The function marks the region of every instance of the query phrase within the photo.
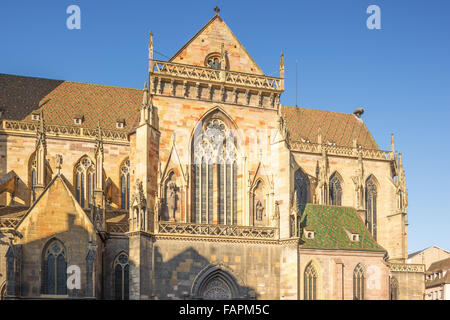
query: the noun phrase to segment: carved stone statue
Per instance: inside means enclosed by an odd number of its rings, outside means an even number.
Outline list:
[[[256,220],[261,221],[262,221],[264,208],[261,202],[261,201],[258,200],[256,206]]]
[[[174,221],[176,217],[177,206],[178,194],[178,188],[175,182],[171,181],[168,185],[167,200],[167,204],[169,212],[169,215],[170,219]]]

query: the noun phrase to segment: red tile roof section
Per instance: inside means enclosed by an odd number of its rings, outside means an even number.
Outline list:
[[[334,143],[339,146],[353,147],[353,139],[354,133],[357,140],[357,144],[367,149],[375,149],[379,150],[379,148],[363,121],[352,114],[348,114],[321,110],[287,106],[281,106],[281,112],[285,119],[290,136],[290,141],[302,141],[302,139],[314,143],[318,143],[318,129],[321,128],[322,142],[326,144],[329,142]]]
[[[91,128],[96,127],[99,120],[102,128],[109,129],[116,129],[116,123],[118,119],[125,119],[124,131],[128,131],[136,119],[142,100],[142,90],[136,89],[65,81],[0,74],[0,108],[4,111],[2,118],[9,120],[22,120],[31,121],[31,114],[44,110],[45,123],[70,126],[74,125],[74,115],[84,115],[84,121],[81,126]]]

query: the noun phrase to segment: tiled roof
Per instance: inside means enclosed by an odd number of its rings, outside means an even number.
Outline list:
[[[304,207],[302,229],[308,231],[314,231],[314,238],[310,239],[306,237],[306,231],[302,232],[301,240],[304,242],[301,248],[328,249],[339,249],[352,250],[375,251],[381,252],[385,251],[373,238],[369,231],[365,227],[363,222],[356,212],[355,208],[335,206],[327,206],[308,204]],[[350,234],[359,234],[359,241],[351,241]]]
[[[0,74],[0,108],[4,111],[2,118],[9,120],[24,120],[31,121],[31,114],[44,110],[45,123],[70,126],[74,125],[74,115],[83,115],[84,121],[81,126],[91,128],[96,127],[99,120],[102,128],[109,129],[116,129],[116,123],[118,119],[125,119],[125,125],[124,130],[129,130],[136,117],[142,100],[142,90],[136,89],[65,81]]]
[[[433,263],[432,263],[428,269],[428,271],[433,272],[437,271],[450,269],[450,258],[445,258],[447,259],[440,260]]]
[[[285,119],[290,136],[290,141],[300,141],[304,140],[313,143],[317,143],[318,131],[320,126],[322,137],[322,142],[326,144],[329,142],[340,146],[353,147],[353,136],[357,137],[357,144],[367,149],[379,149],[374,139],[363,121],[352,114],[342,113],[297,107],[285,106],[281,106],[281,112]]]

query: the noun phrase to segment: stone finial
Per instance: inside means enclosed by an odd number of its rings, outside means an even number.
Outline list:
[[[153,45],[153,33],[154,32],[150,31],[149,44],[148,51],[149,49],[149,60],[153,60],[153,50],[154,52]]]
[[[214,10],[217,16],[218,14],[219,16],[220,9],[217,5],[214,9]]]
[[[102,130],[100,125],[100,121],[98,121],[97,127],[96,138],[95,153],[96,157],[99,153],[103,154],[103,145]]]
[[[145,85],[143,91],[143,96],[142,105],[145,106],[147,105],[148,101],[148,93],[147,82],[145,82]]]
[[[285,67],[284,56],[283,52],[281,52],[280,61],[280,78],[284,78]]]
[[[60,154],[56,154],[56,163],[57,173],[59,176],[62,167],[63,161],[63,156]]]
[[[394,153],[395,153],[395,146],[394,137],[394,133],[392,133],[391,136],[391,152]]]
[[[36,131],[36,147],[38,147],[41,143],[45,148],[46,144],[46,130],[43,111],[40,112],[39,120],[39,124]]]

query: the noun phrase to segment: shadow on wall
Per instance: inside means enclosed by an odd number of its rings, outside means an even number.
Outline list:
[[[63,249],[60,253],[64,259],[65,266],[75,265],[79,267],[81,272],[81,288],[68,290],[67,295],[71,298],[79,298],[94,297],[99,291],[99,285],[101,278],[100,270],[102,270],[101,252],[103,251],[103,247],[98,236],[92,234],[87,230],[74,222],[76,218],[74,214],[68,214],[66,223],[67,227],[66,230],[51,234],[47,234],[35,240],[29,241],[24,237],[14,248],[21,247],[21,256],[16,258],[21,259],[20,277],[19,275],[20,283],[14,295],[25,297],[37,297],[46,300],[46,296],[41,295],[45,293],[44,286],[44,261],[46,257],[50,242],[56,241],[61,243]],[[96,255],[93,259],[89,254],[89,250],[96,247]],[[41,230],[45,233],[46,226],[43,226]],[[97,287],[93,288],[94,282]],[[63,294],[62,298],[67,297]],[[55,278],[54,281],[60,281]]]
[[[257,299],[258,297],[254,289],[245,285],[243,282],[230,268],[223,264],[211,264],[208,259],[201,255],[192,247],[185,250],[175,256],[166,262],[162,262],[163,259],[158,247],[155,247],[154,287],[152,294],[159,299],[184,299],[193,300],[197,299],[214,300],[239,299]]]

